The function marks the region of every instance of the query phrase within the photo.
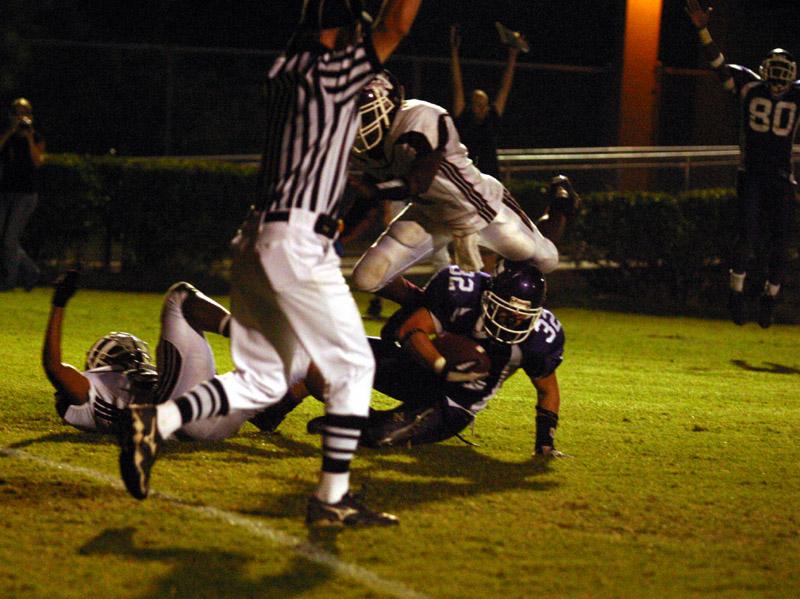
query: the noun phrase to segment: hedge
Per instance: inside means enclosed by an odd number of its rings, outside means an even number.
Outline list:
[[[40,204],[26,233],[26,243],[41,262],[93,259],[109,262],[112,255],[120,264],[128,285],[137,288],[160,288],[170,279],[193,276],[209,271],[215,262],[227,256],[229,241],[254,198],[256,168],[211,161],[191,161],[171,159],[139,159],[110,157],[80,157],[73,155],[50,155],[42,170]]]
[[[97,254],[97,247],[115,248],[124,272],[141,278],[156,271],[164,276],[152,285],[163,285],[162,279],[206,273],[227,256],[228,243],[254,197],[256,168],[218,162],[53,155],[42,170],[42,200],[27,233],[27,244],[42,261]],[[588,274],[595,284],[634,294],[646,289],[686,295],[691,289],[703,288],[706,271],[725,261],[730,253],[735,221],[734,189],[708,189],[675,194],[644,192],[585,192],[581,215],[570,227],[560,249],[572,259],[610,268],[596,269]],[[513,179],[507,187],[530,216],[537,219],[546,208],[546,183]]]

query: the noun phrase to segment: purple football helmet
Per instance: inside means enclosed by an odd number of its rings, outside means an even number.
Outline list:
[[[489,288],[484,292],[481,300],[484,320],[484,330],[493,339],[501,343],[513,345],[525,341],[533,330],[541,313],[546,294],[546,282],[541,272],[529,261],[512,261],[503,259],[498,262]]]

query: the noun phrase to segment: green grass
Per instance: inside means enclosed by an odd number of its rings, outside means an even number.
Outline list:
[[[153,471],[153,489],[170,495],[136,502],[115,485],[117,450],[112,440],[63,427],[52,408],[52,393],[38,363],[49,298],[46,290],[0,294],[0,344],[4,365],[0,392],[0,597],[41,597],[374,597],[411,590],[432,597],[797,597],[800,586],[800,327],[778,325],[765,332],[753,325],[740,328],[723,321],[632,315],[574,309],[556,310],[567,331],[566,361],[558,371],[563,400],[558,446],[575,458],[542,465],[532,463],[535,394],[523,373],[512,378],[477,421],[470,448],[457,440],[434,446],[384,452],[361,450],[354,464],[354,486],[367,488],[369,504],[399,514],[400,528],[349,530],[335,536],[309,535],[302,522],[306,497],[313,490],[319,465],[318,440],[304,433],[305,422],[322,411],[316,401],[305,402],[275,436],[263,436],[248,424],[238,437],[217,444],[170,444]],[[65,359],[79,365],[90,343],[109,330],[127,330],[155,343],[160,296],[82,290],[71,304],[65,328]],[[225,340],[213,339],[220,370],[231,367]],[[202,510],[203,505],[227,511],[221,515]],[[341,562],[362,568],[348,575]],[[277,532],[292,536],[286,540],[270,540]],[[293,538],[311,543],[292,548]],[[384,583],[371,584],[367,576],[378,576]],[[72,467],[90,468],[107,479]],[[229,522],[231,512],[246,524]]]

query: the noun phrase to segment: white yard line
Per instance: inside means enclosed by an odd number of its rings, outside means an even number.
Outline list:
[[[334,555],[311,543],[271,527],[261,520],[245,517],[239,514],[211,506],[202,506],[192,505],[175,496],[160,492],[152,492],[150,497],[167,502],[202,516],[244,529],[249,533],[279,546],[288,548],[296,554],[310,561],[329,568],[339,575],[346,577],[371,590],[386,595],[403,599],[426,599],[427,596],[412,589],[399,582],[383,578],[377,574],[360,566],[343,561]],[[104,483],[116,489],[124,490],[124,486],[119,478],[88,468],[51,460],[11,448],[0,448],[0,456],[30,461],[50,468],[84,476]]]

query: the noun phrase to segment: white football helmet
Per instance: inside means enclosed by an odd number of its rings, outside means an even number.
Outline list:
[[[402,85],[389,71],[385,70],[375,77],[362,91],[359,100],[359,112],[360,124],[353,149],[356,153],[360,154],[379,146],[386,131],[390,128],[395,115],[404,100],[404,93]]]
[[[779,95],[785,92],[795,80],[797,76],[797,65],[790,53],[780,48],[776,48],[771,51],[763,61],[759,68],[759,74],[763,80],[767,82],[771,92],[775,95]]]
[[[92,345],[87,354],[86,359],[85,369],[89,370],[100,367],[108,366],[123,370],[139,369],[143,367],[148,368],[154,368],[149,346],[146,342],[133,335],[123,332],[111,332],[98,340]]]

